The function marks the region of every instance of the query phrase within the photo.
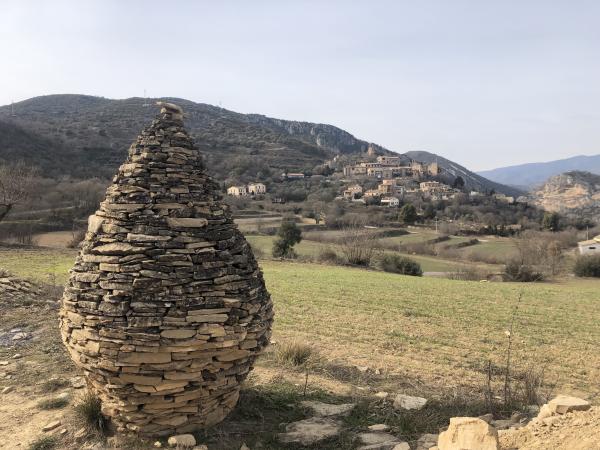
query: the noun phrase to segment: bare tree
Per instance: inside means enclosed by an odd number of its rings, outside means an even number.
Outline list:
[[[381,250],[378,245],[378,235],[374,230],[365,228],[364,224],[358,223],[354,223],[343,230],[339,243],[343,254],[349,264],[356,265],[369,266],[373,257],[381,252]]]
[[[0,165],[0,223],[16,205],[22,203],[28,199],[31,195],[37,170],[21,161],[18,162]]]

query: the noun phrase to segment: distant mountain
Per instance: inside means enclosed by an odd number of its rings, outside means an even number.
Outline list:
[[[88,176],[90,172],[98,176],[109,177],[124,158],[125,151],[141,129],[149,123],[156,114],[155,99],[134,98],[117,100],[81,95],[50,95],[30,99],[14,104],[0,107],[0,121],[9,133],[0,132],[4,135],[0,149],[0,159],[10,159],[17,156],[52,172],[58,167],[71,176]],[[334,126],[274,119],[254,114],[246,115],[209,105],[176,98],[161,99],[172,101],[184,107],[187,127],[196,139],[207,160],[207,164],[223,179],[229,175],[253,178],[261,171],[275,171],[278,175],[282,170],[298,171],[309,170],[338,154],[365,152],[370,144]],[[38,147],[39,152],[31,152],[34,147],[23,135],[28,134],[29,141],[46,142],[47,151]],[[53,154],[56,160],[52,161],[41,158],[45,152]],[[381,152],[392,153],[386,149],[375,145]],[[63,164],[64,157],[72,163]]]
[[[117,100],[81,95],[48,95],[34,98],[0,108],[0,160],[24,159],[29,163],[38,166],[50,176],[69,175],[76,178],[95,176],[109,178],[121,162],[128,147],[141,129],[149,123],[156,114],[155,99],[132,98]],[[337,155],[363,154],[371,147],[379,154],[394,154],[391,150],[355,137],[346,131],[332,125],[276,119],[256,114],[242,114],[209,105],[176,98],[159,99],[171,101],[183,106],[187,126],[206,158],[207,164],[220,180],[247,180],[277,176],[283,171],[308,171]],[[490,181],[449,160],[426,152],[408,152],[407,156],[420,162],[432,162],[436,159],[448,173],[462,176],[468,188],[480,190],[494,190],[512,195],[516,190]]]
[[[600,220],[600,175],[593,174],[589,172],[577,171],[572,171],[549,178],[541,187],[530,194],[534,204],[548,211],[558,212],[563,214],[569,216]]]
[[[445,171],[455,177],[461,176],[465,182],[465,186],[469,189],[482,192],[493,191],[508,195],[517,196],[522,195],[523,191],[514,187],[507,186],[487,179],[480,175],[471,171],[460,165],[454,162],[435,154],[424,151],[408,151],[405,155],[415,160],[427,163],[437,162],[440,167]]]
[[[504,167],[491,170],[477,172],[482,176],[494,181],[505,184],[516,186],[521,186],[528,189],[541,185],[544,181],[553,176],[570,171],[587,171],[596,174],[600,174],[600,155],[589,156],[582,155],[569,158],[547,162],[533,163]]]

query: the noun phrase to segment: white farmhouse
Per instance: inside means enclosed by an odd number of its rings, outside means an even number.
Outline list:
[[[266,193],[266,187],[264,184],[260,183],[249,183],[247,187],[247,192],[251,195],[261,195]]]
[[[579,252],[583,255],[596,254],[600,254],[600,234],[592,239],[584,241],[578,242]]]
[[[246,187],[247,186],[241,185],[237,186],[232,186],[227,189],[227,194],[231,196],[234,196],[239,197],[248,195],[248,191]]]
[[[392,207],[398,207],[399,205],[399,199],[395,197],[385,197],[381,199],[380,202],[382,206],[386,205],[391,208]]]

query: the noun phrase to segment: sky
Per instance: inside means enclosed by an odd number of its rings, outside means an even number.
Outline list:
[[[581,154],[600,154],[600,0],[494,0],[298,1],[72,0],[0,0],[0,105],[40,95],[72,93],[124,98],[147,95],[151,97],[180,97],[241,112],[336,125],[360,138],[399,152],[424,149],[478,170],[528,162],[554,160]]]

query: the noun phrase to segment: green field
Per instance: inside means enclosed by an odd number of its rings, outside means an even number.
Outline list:
[[[28,248],[0,247],[0,269],[5,269],[19,276],[46,283],[52,283],[54,279],[57,284],[64,284],[68,276],[68,271],[72,266],[77,254],[77,250],[69,249],[45,248]]]
[[[394,371],[405,371],[421,379],[443,377],[446,384],[481,383],[484,375],[479,372],[489,358],[499,365],[505,356],[507,340],[505,332],[508,328],[518,296],[522,294],[514,329],[514,359],[521,368],[546,365],[560,386],[588,389],[600,375],[600,354],[596,351],[600,336],[597,318],[600,314],[599,281],[580,280],[562,284],[529,284],[464,282],[441,279],[408,277],[384,273],[336,267],[318,268],[308,265],[264,261],[263,266],[268,285],[274,297],[278,315],[276,330],[281,335],[315,341],[322,347],[332,349],[335,356],[351,355],[357,363],[386,367]]]
[[[508,327],[518,296],[523,294],[515,321],[513,357],[517,367],[524,369],[531,365],[544,366],[558,384],[566,389],[588,390],[600,376],[600,355],[597,351],[600,333],[597,319],[600,315],[600,280],[575,280],[564,283],[525,284],[464,282],[443,279],[408,277],[380,272],[334,266],[262,260],[261,264],[276,307],[275,335],[277,339],[300,339],[314,344],[330,359],[341,359],[350,364],[384,368],[391,373],[403,374],[423,385],[463,386],[480,387],[485,375],[480,371],[488,359],[501,366],[508,340],[504,333]],[[0,253],[1,267],[21,276],[47,282],[49,273],[55,273],[60,283],[65,280],[75,255],[73,250],[1,248]],[[303,251],[310,252],[319,244],[307,242]],[[259,244],[266,245],[266,240],[259,239]]]
[[[498,272],[502,270],[499,266],[479,263],[471,263],[463,261],[458,262],[438,257],[419,255],[411,255],[403,254],[418,262],[424,272],[450,272],[471,267],[476,267],[491,273]],[[333,249],[340,257],[342,253],[338,245],[313,241],[304,238],[300,243],[295,246],[295,250],[300,257],[317,258],[322,249]],[[273,244],[275,237],[271,236],[247,235],[246,237],[253,247],[261,252],[265,258],[270,258]],[[386,253],[392,253],[401,254],[397,252],[386,251]],[[380,241],[388,239],[399,239],[398,238],[385,238]]]

